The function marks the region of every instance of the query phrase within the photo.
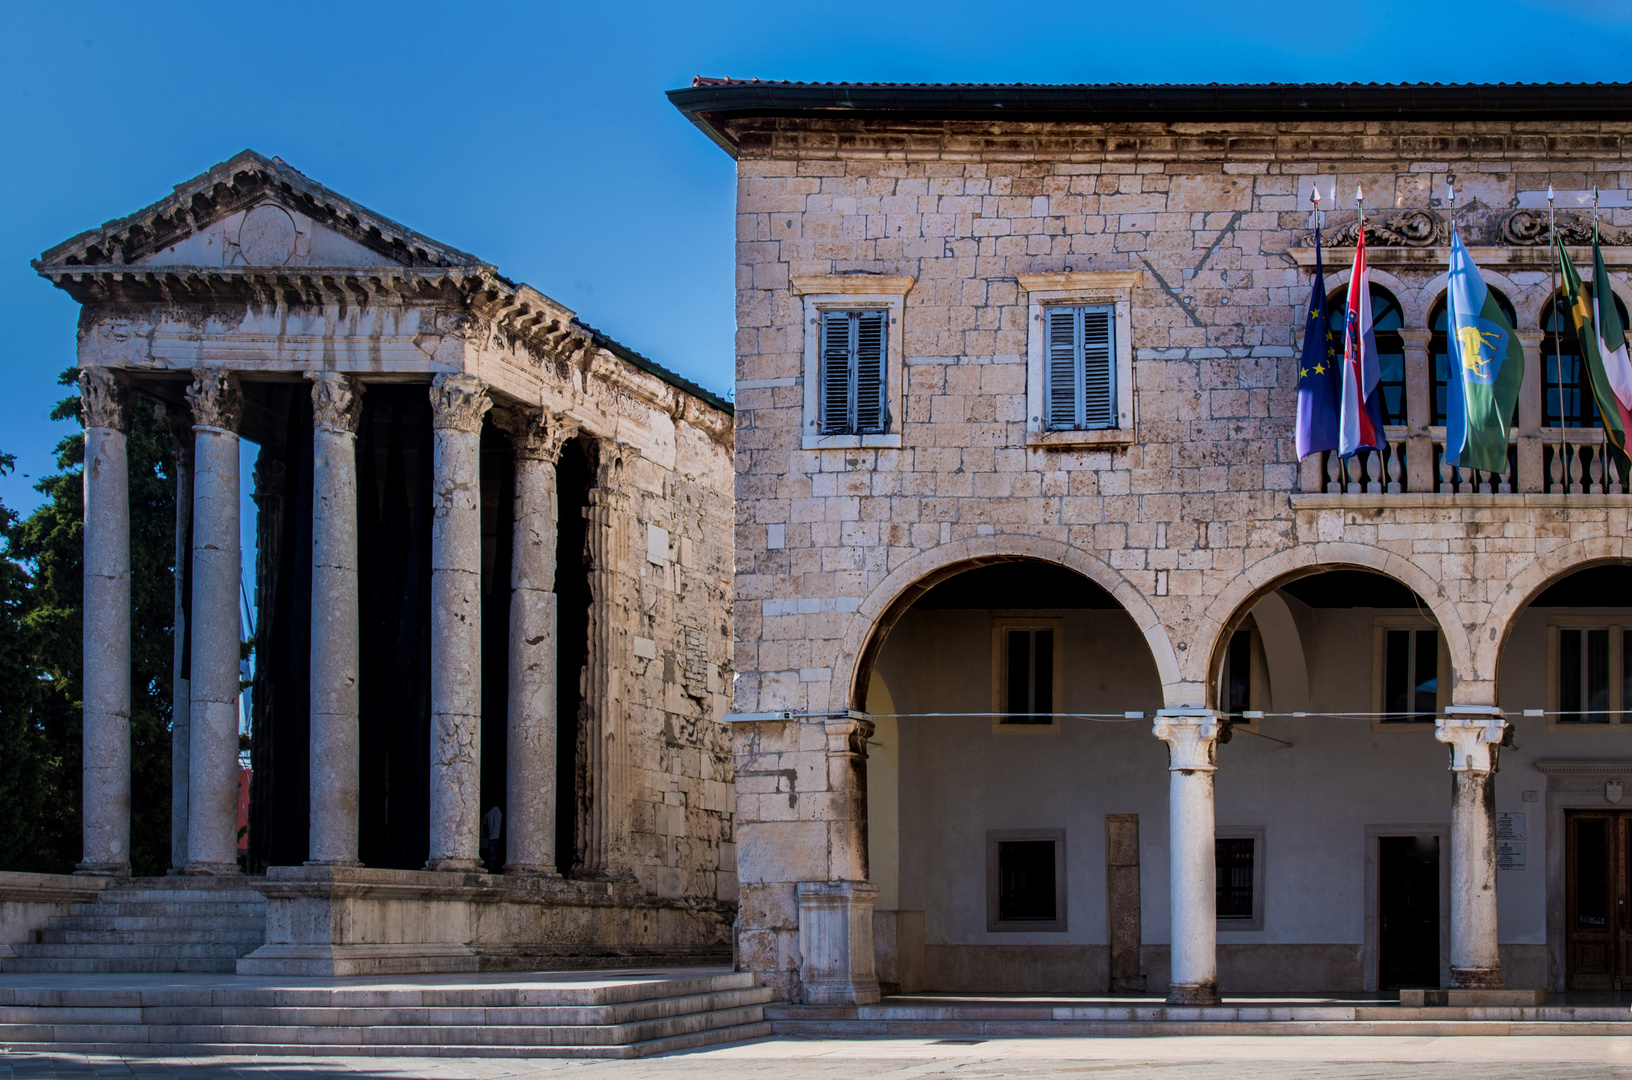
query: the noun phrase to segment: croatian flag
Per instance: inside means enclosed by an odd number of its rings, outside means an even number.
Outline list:
[[[1381,411],[1380,367],[1374,335],[1370,295],[1369,269],[1366,258],[1363,228],[1358,240],[1346,305],[1344,356],[1340,397],[1339,454],[1346,458],[1364,450],[1377,450],[1383,447],[1383,423]]]

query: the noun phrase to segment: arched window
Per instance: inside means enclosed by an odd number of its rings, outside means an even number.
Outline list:
[[[1544,373],[1542,392],[1543,425],[1547,427],[1603,427],[1593,398],[1589,374],[1583,360],[1573,324],[1563,306],[1562,294],[1557,294],[1542,312],[1542,366]],[[1627,307],[1617,295],[1614,301],[1623,326],[1627,325]]]
[[[1432,380],[1431,425],[1442,426],[1446,423],[1446,397],[1448,382],[1448,366],[1447,303],[1443,294],[1433,309],[1430,320],[1431,333],[1430,350],[1433,365]],[[1515,310],[1505,296],[1497,290],[1491,288],[1491,292],[1510,326],[1516,326]],[[1516,402],[1513,420],[1515,427],[1519,421]]]
[[[1379,390],[1382,395],[1382,412],[1385,425],[1399,425],[1406,423],[1404,346],[1400,331],[1402,324],[1402,312],[1399,304],[1389,292],[1373,283],[1370,290],[1374,336],[1380,364]],[[1345,331],[1347,288],[1342,288],[1328,298],[1328,321],[1341,357]]]

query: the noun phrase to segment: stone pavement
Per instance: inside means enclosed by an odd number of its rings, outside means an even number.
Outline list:
[[[109,1080],[133,1076],[145,1080],[322,1080],[327,1077],[379,1078],[383,1080],[524,1080],[535,1077],[573,1077],[579,1080],[690,1080],[810,1080],[853,1077],[874,1080],[987,1080],[1008,1077],[1085,1076],[1100,1080],[1158,1077],[1162,1080],[1372,1080],[1436,1080],[1477,1076],[1482,1080],[1610,1080],[1632,1080],[1632,1038],[1602,1037],[1397,1038],[1299,1037],[1181,1037],[1136,1039],[991,1040],[965,1043],[901,1040],[845,1041],[770,1039],[635,1061],[535,1059],[182,1057],[125,1059],[71,1055],[0,1053],[0,1080]]]

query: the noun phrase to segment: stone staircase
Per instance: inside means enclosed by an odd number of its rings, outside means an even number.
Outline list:
[[[392,981],[360,979],[291,981],[242,976],[215,979],[185,976],[136,984],[115,978],[84,986],[83,980],[0,980],[0,1052],[63,1052],[133,1056],[237,1054],[631,1058],[771,1035],[763,1011],[775,995],[747,973],[701,971],[693,974],[613,973],[532,976],[499,984],[474,975],[460,985],[421,977]]]
[[[73,904],[70,915],[53,917],[34,940],[11,945],[14,956],[0,959],[0,973],[110,973],[233,972],[237,960],[265,942],[266,900],[242,879],[178,876],[138,879],[110,884],[91,903]]]

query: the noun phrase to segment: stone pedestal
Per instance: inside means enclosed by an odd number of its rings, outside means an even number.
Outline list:
[[[310,792],[309,861],[314,864],[345,866],[358,865],[359,749],[359,615],[356,436],[361,404],[361,387],[350,377],[331,372],[308,372],[314,405],[309,756]]]
[[[1508,729],[1502,711],[1493,707],[1452,705],[1436,723],[1436,739],[1449,745],[1453,783],[1451,846],[1451,948],[1450,971],[1451,987],[1459,989],[1498,989],[1503,987],[1498,946],[1498,911],[1496,881],[1494,782],[1499,747]]]
[[[432,385],[434,449],[432,560],[430,839],[426,870],[473,871],[479,868],[481,672],[481,544],[479,447],[482,418],[492,403],[481,380],[466,374],[438,374]]]
[[[808,1004],[854,1005],[877,1003],[881,996],[876,974],[873,941],[873,917],[878,888],[868,882],[801,882],[797,886],[801,956],[800,976],[803,987],[802,1000]]]
[[[1214,773],[1216,769],[1216,746],[1228,723],[1222,714],[1206,709],[1159,710],[1153,733],[1169,745],[1170,757],[1170,839],[1171,977],[1167,1001],[1171,1004],[1218,1004],[1217,970]]]
[[[237,829],[240,668],[240,504],[238,424],[243,406],[236,379],[228,373],[213,369],[197,372],[186,394],[194,416],[195,461],[193,526],[190,714],[188,874],[237,874]]]
[[[111,370],[83,369],[80,379],[85,435],[84,462],[82,784],[83,856],[77,868],[80,873],[124,875],[130,873],[131,663],[131,624],[128,465],[127,460],[128,394]]]
[[[555,588],[558,509],[554,466],[567,439],[576,434],[576,426],[537,410],[512,410],[504,419],[514,447],[516,475],[509,641],[509,691],[506,830],[506,874],[552,874],[556,872],[557,723],[557,598]]]

